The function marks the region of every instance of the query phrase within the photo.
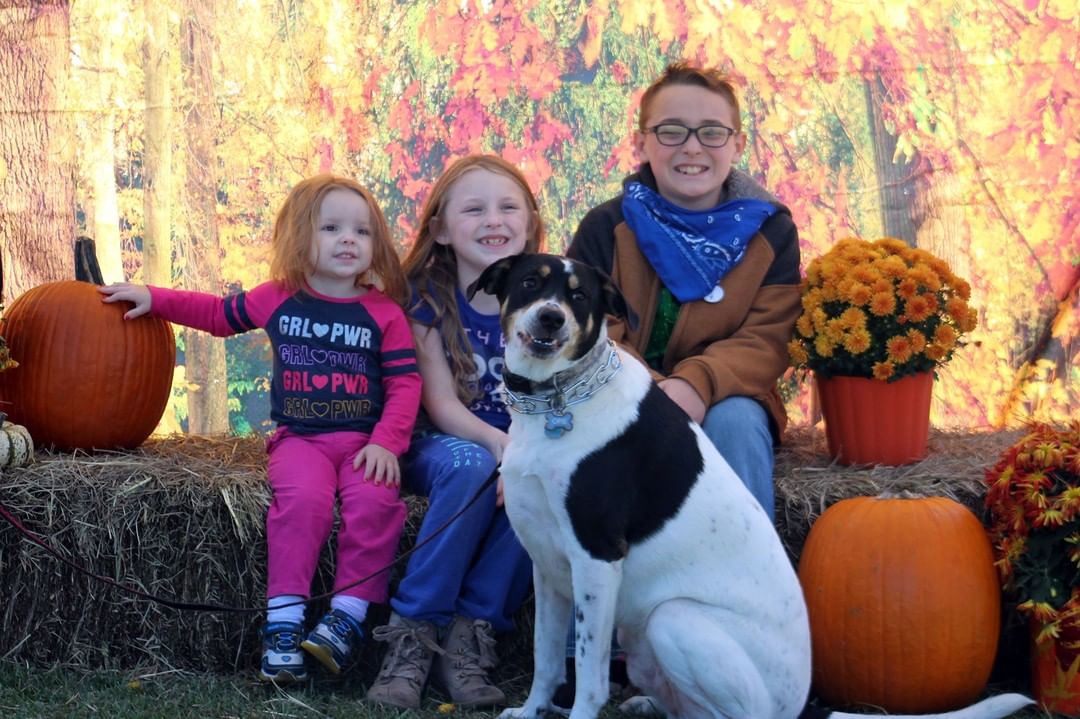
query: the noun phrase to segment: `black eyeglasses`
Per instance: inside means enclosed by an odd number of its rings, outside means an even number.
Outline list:
[[[648,132],[653,133],[661,145],[668,146],[680,146],[686,142],[691,135],[695,135],[702,146],[713,148],[725,147],[731,136],[737,133],[734,129],[720,124],[708,124],[693,128],[675,123],[665,123],[648,128]]]

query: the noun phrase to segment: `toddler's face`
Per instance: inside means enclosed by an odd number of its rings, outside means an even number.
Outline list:
[[[662,145],[652,131],[636,134],[635,144],[639,160],[649,163],[656,178],[660,194],[668,200],[689,210],[706,210],[718,205],[722,186],[736,158],[741,154],[745,144],[745,136],[740,133],[730,137],[725,145],[719,148],[705,147],[692,133],[681,146]],[[654,98],[645,125],[650,129],[662,124],[676,124],[691,128],[707,125],[721,125],[731,128],[736,127],[734,110],[723,96],[704,87],[680,85],[671,85],[660,90]]]
[[[342,189],[334,189],[326,194],[319,209],[314,230],[309,258],[312,268],[307,279],[312,288],[321,293],[331,296],[350,296],[357,293],[353,290],[356,278],[370,267],[373,255],[373,230],[370,209],[362,197],[353,191]]]

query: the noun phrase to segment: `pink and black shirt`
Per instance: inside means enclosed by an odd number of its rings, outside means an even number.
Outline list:
[[[152,313],[167,320],[223,337],[262,328],[269,337],[274,356],[271,396],[271,418],[299,435],[338,431],[357,431],[371,435],[371,441],[399,455],[407,449],[420,400],[421,383],[411,331],[403,310],[374,287],[361,297],[342,299],[320,295],[309,289],[290,291],[276,282],[269,282],[224,298],[202,293],[151,287]]]

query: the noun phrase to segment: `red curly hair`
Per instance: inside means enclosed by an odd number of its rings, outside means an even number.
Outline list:
[[[293,188],[276,216],[272,237],[271,277],[293,290],[303,288],[306,276],[314,269],[310,260],[310,250],[321,205],[328,193],[337,189],[355,192],[367,205],[371,216],[373,249],[371,267],[356,278],[357,286],[372,284],[403,307],[408,298],[407,283],[384,215],[370,191],[354,180],[331,174],[321,174],[303,180]]]

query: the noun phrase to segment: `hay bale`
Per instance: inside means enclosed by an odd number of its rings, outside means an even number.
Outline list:
[[[35,464],[0,474],[0,501],[32,532],[44,539],[63,555],[88,570],[148,593],[180,601],[257,609],[251,612],[198,612],[173,609],[127,593],[79,574],[28,540],[7,523],[0,521],[0,656],[42,663],[56,662],[87,668],[131,668],[236,670],[255,666],[260,649],[258,631],[264,618],[266,553],[264,523],[271,492],[266,482],[264,441],[259,437],[229,438],[172,437],[151,441],[134,451],[62,454],[39,452]],[[324,551],[312,591],[320,594],[329,588],[333,574],[333,548]],[[309,618],[320,616],[327,604],[325,600],[308,609]],[[412,522],[423,511],[413,497]]]
[[[790,429],[776,459],[776,525],[789,554],[796,563],[812,523],[830,504],[854,496],[876,496],[886,491],[897,493],[907,491],[925,495],[949,497],[969,507],[980,519],[985,520],[983,501],[985,494],[984,471],[996,461],[1002,452],[1023,434],[1023,430],[980,432],[931,429],[928,456],[922,461],[898,467],[878,466],[845,466],[834,463],[828,456],[825,434],[821,428],[803,426]]]
[[[29,529],[86,569],[155,595],[183,601],[253,608],[249,613],[180,611],[147,601],[77,574],[0,520],[0,657],[86,668],[238,671],[256,667],[260,650],[258,633],[265,601],[265,513],[270,501],[263,439],[256,437],[232,438],[173,437],[153,440],[130,452],[55,454],[39,451],[34,465],[0,472],[0,501]],[[928,459],[905,467],[851,468],[830,463],[821,430],[793,428],[776,458],[777,527],[794,562],[813,521],[828,505],[850,496],[906,490],[953,497],[982,515],[983,471],[1021,432],[982,433],[932,431]],[[520,633],[502,641],[499,679],[525,680],[531,665],[531,601],[521,610]],[[324,552],[312,590],[317,594],[328,590],[333,574],[332,545]],[[366,641],[356,670],[366,676],[374,674],[383,645]],[[425,500],[409,497],[410,513],[401,549],[414,542]],[[388,609],[373,606],[367,625],[384,622]],[[314,621],[326,609],[325,599],[308,608],[308,619]],[[392,572],[392,588],[401,573],[400,566]]]

